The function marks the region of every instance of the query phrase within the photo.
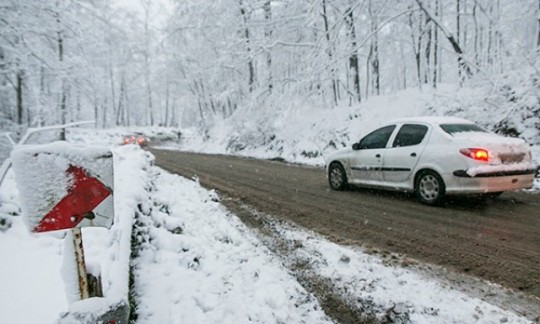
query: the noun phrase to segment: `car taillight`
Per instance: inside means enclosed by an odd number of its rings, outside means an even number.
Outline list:
[[[463,148],[465,149],[460,149],[460,153],[472,159],[480,161],[486,162],[488,161],[490,157],[490,153],[486,150],[481,148]]]
[[[128,144],[129,143],[129,139],[128,138],[124,138],[124,144]]]
[[[145,141],[145,139],[143,138],[138,138],[137,142],[140,144],[144,143]]]

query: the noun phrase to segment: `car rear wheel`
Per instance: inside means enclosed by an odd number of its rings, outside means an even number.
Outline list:
[[[328,174],[329,182],[330,187],[334,190],[342,190],[346,189],[347,185],[348,185],[347,178],[345,171],[341,164],[337,163],[332,163],[329,168]]]
[[[445,186],[444,182],[440,176],[436,172],[429,170],[425,170],[418,174],[415,185],[415,194],[419,201],[425,204],[432,205],[436,205],[440,203],[445,194]]]

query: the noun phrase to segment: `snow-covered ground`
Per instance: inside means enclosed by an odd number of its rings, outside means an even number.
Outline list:
[[[19,215],[12,218],[12,227],[6,232],[0,232],[0,257],[1,261],[0,272],[0,323],[53,323],[61,311],[67,310],[68,304],[64,292],[64,285],[60,273],[62,261],[62,240],[54,236],[49,235],[33,236],[29,234]],[[2,194],[6,194],[10,187],[6,186],[2,190]]]

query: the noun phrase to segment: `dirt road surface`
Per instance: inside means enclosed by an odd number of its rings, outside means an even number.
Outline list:
[[[409,194],[362,189],[338,192],[329,189],[323,168],[293,165],[277,162],[218,155],[208,155],[151,149],[156,158],[156,164],[169,171],[190,178],[197,177],[202,185],[261,211],[292,222],[317,232],[340,244],[358,245],[381,253],[392,252],[488,280],[535,297],[540,297],[540,195],[524,193],[506,193],[492,201],[483,201],[476,199],[452,198],[443,207],[431,207],[420,204]]]

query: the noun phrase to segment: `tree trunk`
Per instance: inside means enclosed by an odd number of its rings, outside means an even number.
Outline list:
[[[109,65],[109,71],[111,95],[111,105],[113,109],[113,115],[118,116],[119,112],[117,111],[116,102],[115,82],[114,77],[114,71],[112,66],[110,54],[109,55],[108,61]],[[115,124],[118,125],[118,119],[117,119]],[[117,106],[120,106],[120,102],[119,105]]]
[[[201,99],[199,96],[198,100],[198,104],[201,121],[201,125],[205,132],[209,131],[208,130],[206,124],[206,123],[202,106]]]
[[[407,64],[401,64],[402,70],[402,89],[406,89],[407,87]],[[401,58],[402,62],[406,62],[406,60],[404,52],[403,43],[400,43],[400,50]]]
[[[273,32],[271,24],[272,20],[271,0],[267,0],[264,4],[265,22],[266,22],[265,31],[265,37],[267,42],[271,42],[272,38],[272,34]],[[272,57],[270,49],[266,49],[266,56],[267,72],[268,74],[267,79],[268,89],[271,94],[273,88],[272,73]]]
[[[164,126],[168,127],[170,123],[169,118],[170,118],[169,111],[170,107],[169,106],[169,86],[168,77],[167,80],[165,92],[165,118],[163,123],[163,127]]]
[[[537,44],[536,42],[537,47],[540,47],[540,0],[538,0],[537,15],[537,29],[538,27],[537,34]]]
[[[504,68],[502,62],[502,55],[501,53],[503,44],[503,40],[501,31],[501,27],[500,23],[501,19],[500,0],[497,0],[496,4],[496,8],[497,12],[496,14],[495,37],[495,45],[496,43],[495,52],[495,57],[499,66],[499,73],[503,73],[504,72]]]
[[[244,34],[246,45],[246,49],[248,57],[248,87],[250,93],[254,90],[255,82],[255,73],[253,60],[251,50],[252,52],[251,46],[250,31],[248,25],[248,19],[246,9],[245,9],[243,0],[239,0],[240,8],[240,12],[243,20],[244,28]]]
[[[372,78],[371,77],[372,83],[372,90],[374,90],[375,94],[378,95],[380,94],[380,80],[378,46],[378,26],[377,17],[373,14],[372,7],[372,1],[370,0],[368,4],[368,10],[371,20],[371,31],[372,35],[370,49],[371,64]]]
[[[61,74],[61,83],[60,106],[60,124],[66,124],[66,116],[67,112],[66,105],[67,98],[65,80],[65,75],[64,66],[63,61],[64,63],[63,54],[64,56],[63,40],[63,36],[60,30],[57,32],[57,36],[58,56],[59,62],[62,69]],[[61,129],[60,134],[60,140],[66,140],[65,129]],[[57,21],[59,27],[60,25],[60,20],[57,15]]]
[[[422,46],[422,38],[421,23],[421,19],[419,19],[418,30],[418,35],[415,34],[416,27],[413,21],[413,11],[409,15],[409,27],[411,31],[411,42],[415,59],[416,67],[416,73],[418,85],[420,89],[422,89],[421,74],[421,59],[420,50]]]
[[[99,113],[99,106],[97,100],[97,98],[94,98],[94,112],[95,128],[97,128],[99,127],[98,123]]]
[[[474,26],[474,61],[477,66],[480,66],[480,62],[479,55],[481,48],[479,41],[479,30],[477,12],[477,1],[474,1],[472,9],[472,14]]]
[[[433,73],[432,84],[434,88],[437,88],[438,66],[438,45],[439,47],[438,40],[438,30],[437,28],[433,28],[433,36],[434,40],[433,47]],[[435,14],[437,17],[440,15],[439,8],[439,0],[435,0]]]
[[[433,29],[430,23],[430,19],[426,15],[425,20],[425,25],[427,29],[427,39],[424,50],[425,64],[424,78],[424,82],[425,84],[429,84],[429,80],[431,73],[431,50],[433,39]]]
[[[77,89],[76,96],[76,109],[75,120],[80,120],[81,114],[81,93],[80,89]],[[73,117],[72,118],[73,120]]]
[[[355,94],[357,102],[361,102],[361,90],[359,74],[359,62],[357,48],[357,44],[355,26],[352,6],[350,6],[346,15],[345,19],[347,23],[349,29],[349,33],[351,38],[351,45],[352,51],[349,57],[349,66],[352,76]]]
[[[147,103],[147,106],[150,123],[151,126],[154,126],[154,122],[153,105],[152,91],[149,78],[147,74],[146,81]],[[146,70],[149,71],[149,69]]]
[[[491,2],[489,4],[489,14],[488,37],[487,50],[486,57],[488,65],[492,65],[493,63],[493,55],[493,29],[494,29],[492,17],[493,11],[493,6]]]
[[[144,27],[145,39],[144,57],[145,67],[144,65],[145,71],[146,95],[147,97],[147,112],[151,126],[155,125],[154,124],[154,120],[153,103],[151,82],[150,75],[151,77],[150,54],[150,41],[149,28],[150,10],[151,2],[150,0],[146,0],[143,5],[144,5],[145,15]]]
[[[462,48],[466,49],[467,48],[468,34],[468,27],[469,25],[466,20],[461,19],[461,37],[458,41],[462,47]],[[467,0],[462,0],[463,1],[462,3],[460,15],[463,17],[467,18],[469,15],[467,11],[468,9],[467,4],[468,4]]]
[[[323,15],[322,15],[324,23],[325,36],[327,41],[327,53],[329,57],[329,60],[332,65],[330,72],[331,73],[334,104],[337,106],[339,98],[338,97],[338,92],[336,79],[335,74],[335,69],[332,60],[333,55],[330,38],[328,18],[327,11],[326,0],[322,0],[323,11]]]
[[[116,125],[119,125],[126,126],[125,101],[124,103],[125,95],[125,78],[123,74],[121,75],[120,86],[120,90],[118,102],[118,106],[116,110]]]
[[[19,70],[16,75],[16,121],[18,125],[22,125],[23,123],[23,94],[22,81],[23,77],[22,75],[23,71]]]
[[[171,124],[168,126],[174,127],[178,127],[177,117],[176,112],[176,98],[173,97],[172,105],[171,110]]]
[[[461,0],[456,0],[456,36],[458,44],[460,41],[460,37],[461,33],[460,28],[461,17],[460,10]],[[458,74],[460,82],[461,82],[462,78],[462,66],[461,62],[462,58],[460,55],[458,58]]]

